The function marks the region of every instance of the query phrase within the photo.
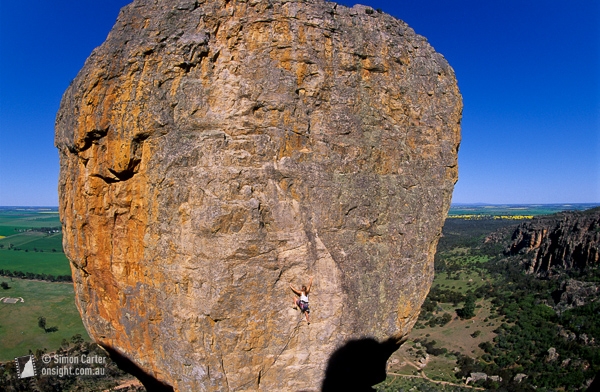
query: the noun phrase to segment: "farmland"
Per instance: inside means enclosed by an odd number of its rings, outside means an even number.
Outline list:
[[[17,279],[13,277],[0,276],[0,281],[4,282],[9,288],[0,289],[0,298],[23,298],[16,303],[0,302],[0,361],[12,359],[16,356],[28,354],[29,350],[43,349],[56,350],[64,339],[69,340],[73,335],[80,334],[87,340],[89,340],[74,301],[74,292],[72,283],[54,283],[42,281]],[[57,208],[0,208],[0,270],[25,273],[29,276],[38,275],[66,276],[71,274],[69,263],[62,250],[62,236]],[[56,331],[47,333],[38,326],[38,317],[45,317],[49,328],[56,327]]]
[[[60,230],[60,223],[57,209],[47,208],[0,208],[0,262],[0,269],[5,270],[27,272],[36,274],[63,275],[70,275],[69,263],[62,250],[62,234]]]
[[[31,350],[46,348],[52,350],[59,348],[63,339],[68,339],[77,334],[81,334],[85,339],[89,340],[74,301],[74,292],[72,284],[66,283],[54,283],[16,279],[0,278],[9,285],[10,289],[0,289],[0,297],[22,298],[24,302],[8,303],[0,302],[0,312],[1,316],[0,327],[0,362],[14,359],[15,357],[25,355]],[[46,332],[38,326],[38,317],[46,317],[48,328],[57,327],[56,332]]]
[[[497,205],[475,204],[453,204],[450,209],[449,214],[449,218],[461,216],[467,217],[484,216],[497,219],[502,216],[510,219],[515,216],[521,216],[528,217],[553,214],[558,212],[570,210],[586,210],[598,206],[598,204],[590,203],[579,203],[575,204],[511,204]]]
[[[34,353],[38,366],[49,366],[40,360],[44,353],[59,352],[63,355],[80,356],[82,352],[87,355],[106,356],[106,352],[91,342],[75,304],[75,295],[72,283],[49,282],[49,280],[70,278],[70,265],[62,250],[62,236],[57,208],[5,208],[0,207],[0,276],[0,305],[0,390],[81,391],[107,390],[120,384],[131,386],[122,390],[140,390],[132,377],[120,370],[109,360],[99,366],[103,367],[102,377],[40,376],[24,381],[19,379],[15,369],[15,358]],[[40,324],[40,316],[44,319],[45,324]],[[21,279],[15,276],[27,277]]]

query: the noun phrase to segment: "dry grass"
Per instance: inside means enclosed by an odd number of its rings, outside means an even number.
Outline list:
[[[427,326],[423,329],[413,329],[409,340],[390,358],[388,371],[408,375],[419,375],[421,368],[428,378],[435,380],[461,383],[465,381],[456,379],[454,375],[456,364],[456,356],[451,353],[457,352],[472,357],[478,357],[485,353],[478,346],[481,342],[492,341],[496,335],[493,331],[502,323],[499,318],[491,319],[491,303],[486,300],[479,300],[476,304],[482,306],[477,308],[475,317],[469,320],[461,320],[456,316],[455,309],[451,304],[439,304],[444,310],[437,315],[447,312],[453,315],[453,320],[444,326],[431,327]],[[436,341],[435,348],[447,348],[448,354],[437,356],[429,355],[425,365],[420,362],[425,355],[425,348],[416,343],[416,340]],[[476,338],[472,337],[473,333],[478,330],[482,332]]]

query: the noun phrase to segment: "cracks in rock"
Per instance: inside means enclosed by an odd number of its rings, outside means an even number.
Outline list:
[[[130,159],[130,160],[127,166],[124,170],[119,171],[109,168],[108,171],[112,176],[109,176],[96,173],[89,176],[98,178],[102,180],[108,184],[113,184],[119,182],[126,181],[132,178],[137,173],[139,164],[141,161],[141,159]]]
[[[109,126],[104,129],[93,130],[87,134],[86,135],[84,139],[84,144],[80,150],[80,151],[84,151],[91,147],[91,145],[95,142],[97,142],[108,134]]]
[[[71,263],[76,269],[80,270],[84,273],[84,277],[86,277],[86,278],[91,275],[83,266],[73,261],[71,261]]]
[[[258,384],[259,386],[261,380],[275,364],[281,355],[287,348],[290,342],[298,331],[300,325],[303,319],[303,318],[302,314],[297,323],[293,328],[290,333],[289,337],[285,344],[281,350],[277,355],[270,366],[267,367],[266,370],[262,369],[259,371],[258,378]]]
[[[213,64],[216,63],[220,55],[220,50],[217,50],[211,57],[210,59]]]
[[[205,314],[206,317],[214,324],[215,324],[223,320],[225,320],[229,319],[228,317],[216,318],[213,319],[210,315],[211,314]]]
[[[188,53],[188,60],[187,60],[174,65],[183,70],[185,74],[189,73],[193,69],[200,65],[204,59],[209,57],[210,51],[208,44],[210,37],[210,32],[194,39],[186,40],[180,44],[180,51]],[[214,59],[218,58],[218,53],[214,53],[210,59]]]
[[[356,209],[358,208],[358,206],[355,206],[351,207],[346,211],[345,216],[348,216],[350,213],[351,212]]]
[[[84,267],[80,267],[80,269],[84,272],[84,276],[87,277],[91,275]]]
[[[280,280],[283,273],[283,268],[279,268],[279,271],[278,275],[275,280],[272,286],[274,288]]]
[[[132,178],[137,174],[139,166],[142,160],[140,150],[140,148],[143,144],[150,136],[150,134],[144,133],[135,136],[131,143],[131,156],[126,167],[122,170],[116,170],[112,168],[108,168],[107,170],[111,175],[107,175],[98,173],[91,174],[90,177],[96,177],[108,184],[113,184],[119,182],[126,181]],[[84,164],[86,165],[90,158],[81,158]],[[106,136],[106,133],[100,137],[100,138]],[[100,134],[96,133],[97,137]],[[93,140],[100,140],[97,138]]]
[[[131,159],[128,164],[127,168],[121,171],[117,171],[109,168],[109,172],[115,176],[118,180],[119,181],[125,181],[131,179],[137,172],[137,168],[140,162],[140,160],[136,159]]]
[[[89,158],[85,158],[80,156],[77,157],[79,158],[81,163],[82,163],[84,167],[87,167],[87,163],[89,162]]]
[[[107,184],[112,184],[118,182],[120,180],[109,177],[98,174],[93,174],[89,176],[92,177],[98,178],[102,180]]]
[[[87,150],[94,144],[98,144],[98,141],[105,137],[108,133],[110,127],[107,127],[103,129],[95,129],[87,133],[83,139],[82,145],[78,147],[77,145],[69,146],[68,149],[70,152],[76,155]]]
[[[221,356],[221,368],[225,379],[225,383],[227,387],[227,390],[230,390],[228,380],[227,374],[225,370],[223,359]]]
[[[192,68],[196,67],[197,64],[196,63],[184,62],[183,63],[177,64],[175,66],[183,70],[186,74],[190,72]]]

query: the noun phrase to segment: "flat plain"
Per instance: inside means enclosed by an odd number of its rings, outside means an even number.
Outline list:
[[[62,234],[60,230],[60,222],[57,208],[13,207],[0,207],[0,258],[0,269],[12,271],[30,272],[35,274],[66,275],[71,275],[69,263],[62,250]]]
[[[10,288],[0,290],[0,298],[11,298],[6,302],[0,300],[0,361],[12,360],[16,357],[28,354],[29,350],[47,349],[51,351],[58,349],[64,339],[69,340],[73,335],[81,334],[85,340],[89,340],[74,301],[74,291],[72,283],[60,283],[12,278],[7,276],[0,276],[0,282],[5,282]],[[0,270],[59,276],[71,274],[68,260],[62,251],[62,236],[57,208],[13,207],[15,208],[0,207]],[[47,329],[58,328],[53,332],[46,332],[38,326],[38,317],[46,317]]]
[[[1,281],[5,282],[11,287],[7,289],[0,289],[0,298],[10,298],[17,299],[17,303],[6,303],[0,300],[0,362],[14,359],[19,356],[27,355],[30,350],[35,353],[37,349],[47,349],[51,351],[58,349],[64,339],[68,340],[76,334],[81,334],[85,340],[90,340],[88,336],[74,302],[74,292],[72,283],[56,283],[0,277]],[[38,326],[38,317],[45,317],[47,329],[57,328],[56,332],[46,332]]]

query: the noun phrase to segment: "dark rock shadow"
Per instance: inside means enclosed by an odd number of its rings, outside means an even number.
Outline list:
[[[158,380],[151,375],[147,373],[135,363],[112,347],[101,345],[107,352],[113,362],[115,362],[120,369],[136,377],[143,385],[148,392],[174,392],[173,387]]]
[[[591,392],[600,391],[600,370],[596,375],[593,381],[590,385],[586,391],[587,392]]]
[[[371,392],[376,390],[372,387],[386,379],[386,365],[389,358],[407,339],[392,338],[379,342],[371,337],[349,341],[333,353],[329,359],[321,391],[326,392],[348,391],[357,392]]]

